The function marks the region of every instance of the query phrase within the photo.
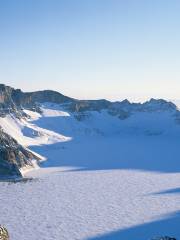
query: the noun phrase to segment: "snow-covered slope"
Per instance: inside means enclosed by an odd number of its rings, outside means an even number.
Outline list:
[[[17,118],[16,114],[12,113],[0,118],[0,124],[4,130],[15,138],[21,143],[44,157],[48,160],[43,162],[40,169],[26,174],[31,180],[14,184],[0,182],[1,194],[1,206],[0,223],[7,227],[13,240],[70,240],[104,240],[108,239],[139,240],[146,240],[159,235],[168,235],[180,238],[179,222],[180,202],[179,188],[180,176],[180,155],[179,151],[180,137],[179,113],[173,104],[164,102],[152,100],[143,105],[133,105],[126,101],[122,103],[115,103],[110,107],[106,101],[101,101],[99,106],[97,102],[76,102],[72,104],[42,103],[38,105],[38,113],[24,107],[24,118]]]
[[[71,139],[50,130],[42,128],[33,123],[32,121],[38,120],[38,118],[43,117],[39,114],[28,110],[24,110],[29,116],[31,118],[24,118],[20,119],[16,118],[13,114],[10,114],[5,117],[0,117],[0,125],[4,130],[6,132],[10,135],[14,137],[17,141],[23,145],[28,146],[46,144],[52,144],[56,142],[65,141],[67,141]]]
[[[45,103],[40,106],[41,112],[39,113],[25,109],[23,110],[26,115],[26,117],[18,119],[14,114],[5,115],[7,117],[0,117],[0,125],[7,133],[15,138],[18,142],[26,147],[29,147],[36,152],[41,154],[45,158],[50,158],[44,152],[48,151],[52,148],[56,148],[58,145],[58,149],[67,145],[66,142],[70,144],[79,143],[83,146],[83,142],[92,140],[96,142],[97,138],[106,141],[110,138],[119,139],[117,138],[131,139],[134,137],[148,137],[147,139],[154,137],[158,138],[179,139],[180,133],[179,112],[170,110],[158,111],[133,111],[128,118],[124,119],[119,118],[116,114],[114,115],[105,110],[98,112],[97,111],[73,112],[67,111],[65,106],[49,103]],[[51,157],[46,164],[53,165],[55,160],[51,161]]]
[[[93,136],[108,136],[128,134],[133,135],[158,135],[179,136],[180,132],[180,125],[178,121],[180,115],[178,111],[169,109],[161,111],[156,110],[155,106],[153,105],[154,111],[151,105],[151,110],[131,111],[128,117],[124,119],[119,118],[119,115],[113,114],[107,110],[96,111],[74,112],[67,111],[66,107],[64,105],[60,105],[48,103],[41,105],[41,113],[34,112],[29,110],[23,110],[30,118],[23,119],[19,120],[8,115],[6,118],[0,118],[0,124],[7,132],[12,127],[19,132],[17,137],[20,141],[19,135],[32,138],[34,139],[29,141],[29,145],[37,145],[30,142],[35,140],[38,134],[42,136],[38,139],[40,144],[45,143],[50,143],[62,141],[68,141],[84,136],[88,137]],[[49,136],[49,141],[43,140],[43,135]]]

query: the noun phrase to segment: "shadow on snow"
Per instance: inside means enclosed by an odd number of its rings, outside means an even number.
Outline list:
[[[45,167],[74,167],[78,170],[97,170],[120,169],[128,169],[152,171],[177,173],[180,172],[180,152],[179,150],[180,140],[172,138],[173,139],[166,138],[162,136],[135,136],[131,137],[129,136],[107,137],[95,137],[84,137],[71,140],[73,141],[57,143],[50,145],[35,146],[30,148],[46,157],[49,161],[44,162],[42,166]]]
[[[159,236],[166,236],[173,237],[177,239],[179,239],[180,235],[180,226],[179,228],[180,220],[180,212],[178,212],[159,220],[148,223],[121,230],[108,233],[103,235],[97,236],[90,238],[87,239],[90,240],[149,240]]]

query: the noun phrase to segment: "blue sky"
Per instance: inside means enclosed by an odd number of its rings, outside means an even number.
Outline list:
[[[40,89],[54,89],[72,97],[93,99],[98,98],[119,99],[128,98],[132,100],[146,99],[151,97],[173,99],[180,99],[180,0],[174,0],[27,0],[0,0],[0,76],[1,82],[28,91]]]

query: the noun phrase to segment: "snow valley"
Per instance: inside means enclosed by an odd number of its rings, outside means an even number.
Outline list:
[[[176,105],[169,101],[152,99],[142,104],[138,103],[131,103],[127,100],[120,102],[112,102],[105,100],[77,100],[49,90],[27,93],[12,88],[4,85],[0,85],[0,105],[1,149],[0,170],[1,180],[0,184],[1,192],[1,208],[0,223],[8,227],[10,235],[13,240],[46,240],[77,239],[81,240],[112,239],[144,240],[159,236],[169,235],[180,239],[180,231],[178,226],[180,219],[180,209],[179,205],[180,199],[180,154],[179,150],[180,140],[180,113]],[[3,180],[22,178],[28,181],[8,182]]]

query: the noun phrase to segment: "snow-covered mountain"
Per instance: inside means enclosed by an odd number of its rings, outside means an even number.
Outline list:
[[[3,139],[6,133],[8,143],[7,148],[15,148],[13,144],[17,141],[18,146],[23,149],[23,154],[27,155],[26,160],[20,163],[17,157],[13,159],[13,162],[18,169],[25,169],[34,166],[33,162],[46,159],[42,156],[38,156],[34,153],[29,155],[29,151],[27,147],[33,148],[35,146],[54,144],[61,142],[74,141],[85,138],[90,138],[94,136],[99,137],[136,135],[157,136],[159,135],[180,136],[180,112],[174,103],[166,101],[162,99],[157,100],[153,99],[144,103],[131,103],[127,100],[119,102],[112,102],[105,100],[78,100],[63,95],[57,92],[48,90],[26,93],[1,84],[0,87],[0,126],[4,132],[1,131],[0,138]],[[4,164],[3,153],[1,153],[0,165],[3,170],[6,165],[8,171],[12,169],[11,164],[12,160],[10,155],[6,154],[6,164]],[[19,175],[23,172],[19,170]],[[2,149],[6,148],[5,144]],[[14,169],[12,173],[14,176]]]

